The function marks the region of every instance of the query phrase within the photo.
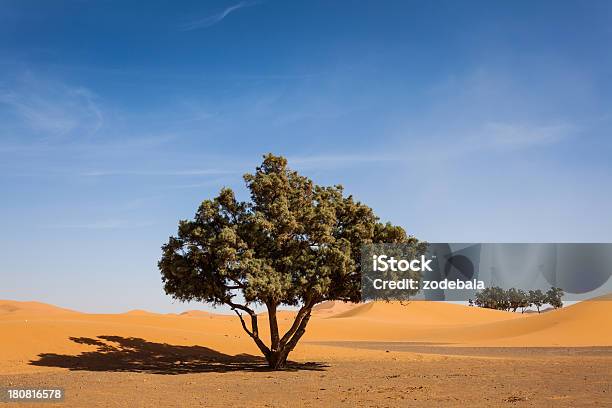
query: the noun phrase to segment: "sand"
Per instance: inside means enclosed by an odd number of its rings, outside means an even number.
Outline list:
[[[236,316],[193,310],[178,314],[160,314],[139,310],[118,314],[87,314],[35,302],[0,301],[0,386],[29,384],[65,386],[69,395],[62,406],[123,406],[128,397],[135,406],[201,406],[227,406],[228,397],[238,406],[389,406],[456,405],[495,406],[509,404],[520,406],[597,406],[612,404],[612,350],[612,301],[593,300],[541,314],[524,314],[490,310],[438,302],[372,303],[357,305],[329,301],[315,308],[307,333],[290,358],[298,364],[290,371],[270,372],[264,368],[257,349],[241,328]],[[292,323],[294,311],[279,312],[279,326],[286,328]],[[266,337],[267,317],[262,314],[260,325]]]

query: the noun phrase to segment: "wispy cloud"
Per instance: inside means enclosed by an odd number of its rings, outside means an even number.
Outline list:
[[[39,138],[45,138],[74,135],[86,135],[96,133],[104,124],[104,116],[96,101],[97,97],[92,91],[84,87],[73,86],[53,81],[53,82],[38,78],[31,74],[27,74],[15,80],[4,84],[0,83],[0,107],[4,106],[17,120],[19,126],[33,130]]]
[[[398,161],[406,158],[398,154],[370,153],[372,154],[345,154],[317,155],[293,157],[289,156],[288,159],[289,165],[298,168],[303,169],[313,167],[319,168],[323,167],[327,168],[334,167],[344,167],[368,163],[380,163]]]
[[[238,3],[228,7],[221,11],[215,14],[193,21],[181,25],[180,29],[183,31],[189,31],[204,28],[210,27],[220,22],[232,13],[241,9],[249,7],[256,5],[260,3],[260,1],[242,1]]]
[[[440,166],[441,163],[450,162],[462,157],[491,152],[516,153],[547,146],[552,146],[575,136],[582,129],[573,124],[556,122],[546,123],[534,123],[527,121],[515,122],[511,121],[497,122],[487,122],[476,124],[468,128],[460,129],[444,129],[446,133],[453,135],[453,138],[443,138],[431,137],[426,144],[416,144],[412,147],[420,152],[419,154],[410,156],[410,162],[425,166],[430,165]]]
[[[168,189],[187,189],[207,187],[215,186],[219,186],[225,184],[226,182],[237,181],[235,180],[228,180],[228,178],[216,178],[202,182],[196,183],[183,184],[175,185],[168,186]]]
[[[154,224],[151,222],[136,222],[128,220],[118,219],[108,219],[86,223],[64,224],[53,224],[48,226],[48,228],[55,229],[75,229],[98,230],[127,229],[144,228]]]
[[[122,176],[199,176],[214,175],[235,174],[239,171],[216,169],[191,169],[187,170],[112,170],[90,171],[81,173],[82,176],[89,177]]]
[[[538,125],[496,122],[489,122],[484,125],[482,136],[483,142],[488,145],[495,148],[505,148],[514,149],[532,147],[532,146],[553,144],[559,142],[570,135],[575,129],[574,126],[562,123],[558,124]]]

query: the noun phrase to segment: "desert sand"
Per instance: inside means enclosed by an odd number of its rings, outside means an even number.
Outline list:
[[[266,369],[256,347],[243,331],[236,316],[193,310],[178,314],[159,314],[138,310],[117,314],[87,314],[35,302],[0,301],[0,386],[66,387],[66,400],[57,406],[438,406],[597,406],[612,405],[612,302],[608,299],[598,299],[541,314],[523,314],[483,309],[439,302],[371,303],[357,305],[331,302],[316,306],[305,337],[289,358],[296,363],[287,371],[271,372]],[[288,328],[295,312],[284,311],[279,314],[280,325]],[[266,316],[262,314],[260,324],[265,338]]]

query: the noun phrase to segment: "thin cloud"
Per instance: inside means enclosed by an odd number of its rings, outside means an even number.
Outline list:
[[[218,178],[214,179],[199,183],[195,183],[178,185],[174,185],[168,186],[168,189],[187,189],[207,187],[224,185],[223,184],[228,181],[227,180],[226,178]]]
[[[490,122],[485,125],[482,134],[485,144],[495,148],[505,148],[514,149],[525,148],[534,146],[554,144],[559,142],[567,137],[575,130],[573,126],[566,124],[556,124],[542,125]]]
[[[141,152],[144,150],[152,150],[171,142],[178,137],[174,134],[168,134],[156,135],[152,134],[147,136],[110,140],[98,138],[94,142],[87,139],[83,141],[77,138],[68,141],[71,143],[57,143],[56,140],[47,138],[3,143],[0,142],[0,153],[39,154],[62,154],[93,155],[96,157],[120,154],[128,154],[132,152]],[[44,174],[48,173],[47,169]]]
[[[112,170],[92,171],[81,173],[82,176],[89,177],[121,176],[197,176],[212,175],[235,174],[237,171],[214,169],[191,169],[189,170],[155,170],[151,171],[135,170]]]
[[[49,81],[36,77],[31,74],[27,74],[0,88],[0,105],[7,107],[17,120],[16,124],[36,132],[40,139],[61,136],[91,134],[95,133],[104,125],[104,116],[96,101],[96,95],[88,89],[83,87],[75,87],[55,81]]]
[[[75,229],[98,230],[128,229],[149,227],[154,224],[151,222],[134,222],[126,220],[116,219],[95,221],[90,223],[74,224],[57,224],[49,225],[48,228],[55,229]]]
[[[256,5],[260,3],[259,1],[242,1],[238,3],[226,8],[220,12],[213,15],[208,16],[201,19],[184,24],[180,27],[181,31],[190,31],[198,29],[210,27],[220,22],[232,13],[241,9],[249,7]]]
[[[319,168],[324,167],[328,168],[333,167],[343,167],[368,163],[392,162],[406,159],[400,155],[379,154],[373,153],[371,154],[346,154],[324,155],[317,155],[297,157],[288,157],[288,161],[289,165],[304,169],[305,168],[315,167]]]

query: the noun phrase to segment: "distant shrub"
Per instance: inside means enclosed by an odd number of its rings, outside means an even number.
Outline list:
[[[512,288],[507,290],[497,287],[490,287],[478,292],[477,292],[474,300],[469,299],[469,305],[492,309],[510,311],[516,312],[520,308],[522,314],[528,307],[535,306],[539,314],[543,305],[548,304],[557,309],[563,306],[562,298],[565,292],[560,288],[553,287],[544,293],[540,290],[530,290],[528,293],[521,289]]]

